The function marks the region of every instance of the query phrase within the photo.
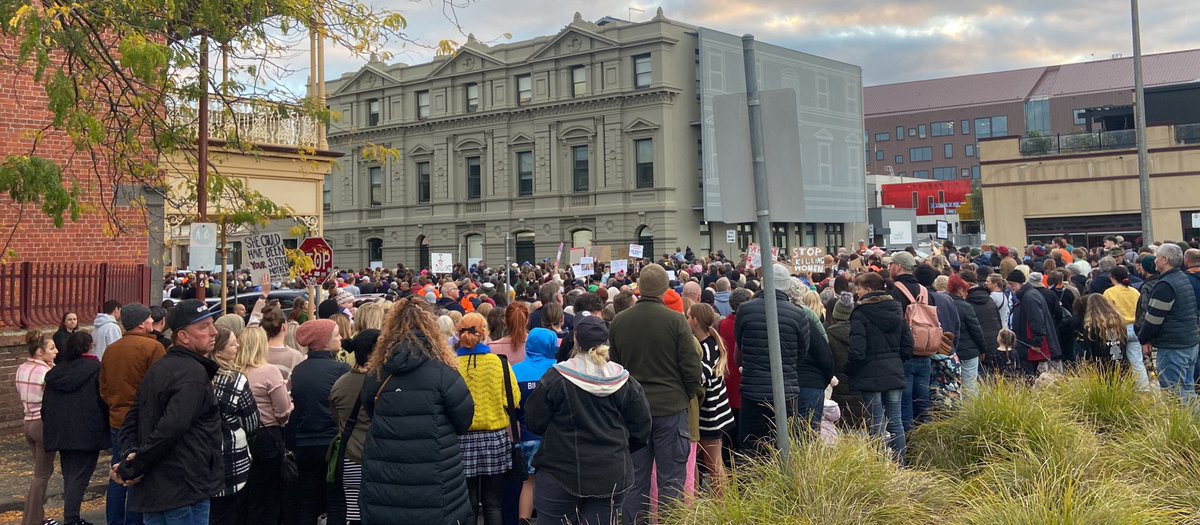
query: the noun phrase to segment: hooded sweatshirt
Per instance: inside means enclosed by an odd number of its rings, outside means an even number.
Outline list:
[[[527,426],[530,430],[543,436],[543,445],[533,461],[539,475],[549,475],[569,493],[578,497],[607,497],[627,491],[633,485],[633,466],[630,453],[644,447],[650,438],[651,426],[650,410],[642,386],[619,364],[611,362],[599,365],[582,356],[577,356],[556,365],[546,373],[525,404]]]
[[[714,306],[717,311],[722,317],[730,315],[732,313],[732,309],[729,303],[729,298],[732,292],[726,291],[714,293]]]
[[[94,345],[91,353],[98,359],[102,359],[105,351],[109,345],[119,340],[122,336],[122,331],[118,322],[112,315],[100,313],[95,319],[93,325],[93,339]]]
[[[512,370],[520,390],[521,409],[518,413],[518,418],[521,428],[521,441],[540,441],[541,437],[529,431],[525,423],[524,404],[528,397],[537,386],[545,373],[555,366],[558,347],[558,336],[552,331],[545,328],[535,328],[528,335],[525,346],[525,360],[512,366]]]
[[[46,373],[42,417],[45,449],[51,451],[95,451],[108,449],[111,445],[109,430],[109,411],[99,394],[100,363],[85,359],[76,359],[59,364]]]

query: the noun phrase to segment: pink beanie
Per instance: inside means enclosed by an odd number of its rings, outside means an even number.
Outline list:
[[[296,342],[311,351],[337,350],[327,347],[334,334],[337,332],[338,328],[335,322],[327,319],[308,320],[297,328],[296,335]]]

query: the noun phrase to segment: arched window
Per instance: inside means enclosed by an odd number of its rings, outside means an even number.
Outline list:
[[[476,264],[484,258],[483,236],[480,234],[470,234],[465,237],[466,255],[468,266]]]
[[[536,263],[535,234],[530,231],[516,233],[515,252],[516,262],[520,264],[525,262]]]
[[[571,247],[576,248],[588,248],[592,243],[593,237],[594,235],[592,231],[583,229],[572,232],[571,239]]]
[[[657,260],[658,255],[655,251],[653,233],[652,229],[646,225],[638,226],[636,233],[637,243],[643,246],[643,251],[644,257],[653,261]]]
[[[417,238],[418,250],[418,269],[430,269],[430,247],[427,239],[423,234]]]

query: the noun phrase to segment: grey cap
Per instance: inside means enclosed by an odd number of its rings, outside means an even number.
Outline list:
[[[151,318],[151,313],[148,307],[140,303],[135,302],[124,305],[120,310],[120,321],[125,331],[129,331],[137,327],[147,320]]]

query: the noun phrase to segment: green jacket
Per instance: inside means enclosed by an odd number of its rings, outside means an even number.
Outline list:
[[[653,417],[667,416],[687,410],[692,397],[702,390],[702,369],[696,341],[684,316],[668,309],[658,297],[643,297],[629,309],[618,314],[611,324],[609,333],[611,360],[624,366],[643,387]]]

